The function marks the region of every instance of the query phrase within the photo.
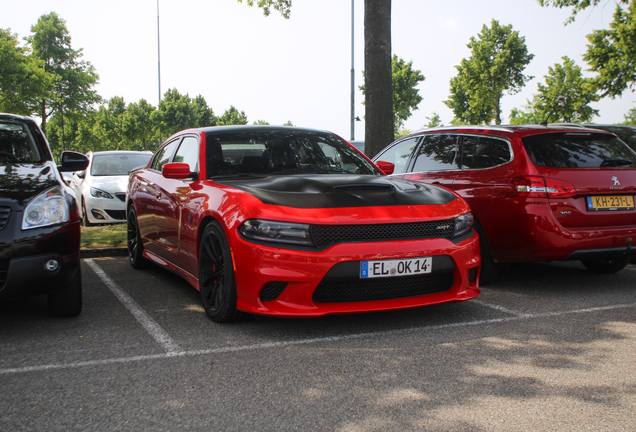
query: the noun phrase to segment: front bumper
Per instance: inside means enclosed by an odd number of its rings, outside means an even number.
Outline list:
[[[97,224],[122,223],[126,221],[126,214],[125,197],[124,201],[116,196],[112,199],[104,198],[96,198],[89,195],[87,198],[85,195],[85,203],[87,215],[89,222]]]
[[[412,240],[339,244],[322,251],[289,250],[254,244],[237,237],[231,241],[238,298],[236,308],[250,313],[286,317],[315,317],[324,315],[379,311],[410,308],[449,302],[465,301],[479,295],[478,276],[480,261],[478,236],[474,234],[456,244],[444,239]],[[433,277],[440,281],[405,280],[411,276],[361,280],[359,275],[360,261],[409,258],[433,256]],[[347,293],[339,292],[343,286]]]

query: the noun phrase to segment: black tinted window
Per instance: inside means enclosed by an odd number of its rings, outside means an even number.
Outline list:
[[[163,165],[170,162],[173,155],[180,140],[178,139],[166,145],[156,152],[153,161],[150,168],[154,170],[161,172]]]
[[[198,140],[196,137],[190,136],[184,138],[174,158],[174,162],[185,163],[189,165],[191,172],[196,172],[198,169],[198,163],[199,151]]]
[[[300,174],[379,174],[373,165],[361,156],[347,143],[333,134],[323,132],[301,131],[290,128],[282,130],[272,129],[252,130],[224,133],[207,133],[206,138],[206,165],[208,177],[228,175],[255,174],[277,175]]]
[[[457,149],[458,135],[426,135],[424,140],[417,153],[415,163],[412,171],[417,172],[433,171],[454,170],[459,169],[459,162],[457,156]]]
[[[522,139],[525,148],[531,160],[539,166],[563,168],[580,168],[630,166],[636,166],[636,154],[620,140],[611,135],[596,133],[553,133],[529,136]]]
[[[511,160],[511,155],[509,145],[507,141],[487,137],[473,136],[464,136],[462,139],[462,154],[461,163],[462,169],[480,169],[489,168],[501,165]]]
[[[0,163],[22,163],[39,162],[43,160],[42,155],[31,132],[25,123],[11,120],[2,120],[0,123]]]

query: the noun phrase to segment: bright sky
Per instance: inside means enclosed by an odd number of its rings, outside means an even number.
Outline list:
[[[270,17],[264,17],[261,10],[233,0],[159,0],[162,94],[171,87],[193,98],[201,93],[217,116],[233,105],[246,113],[250,123],[263,119],[274,125],[290,121],[295,125],[330,130],[350,140],[351,0],[294,0],[290,20],[285,20],[275,10]],[[503,123],[513,107],[521,108],[537,89],[537,83],[543,83],[549,68],[567,55],[585,70],[587,66],[582,59],[587,43],[586,35],[595,29],[608,28],[613,18],[614,2],[610,0],[604,6],[584,11],[573,25],[562,25],[571,11],[540,7],[535,0],[392,0],[392,47],[394,53],[413,64],[427,79],[418,87],[424,99],[406,124],[407,129],[415,130],[425,126],[435,111],[446,125],[453,119],[452,111],[443,104],[449,94],[449,79],[457,73],[454,67],[471,54],[465,45],[495,18],[503,25],[511,24],[525,38],[529,51],[536,56],[525,71],[535,77],[520,94],[502,98]],[[102,97],[122,96],[128,104],[143,99],[156,106],[158,102],[157,0],[114,0],[99,2],[88,0],[1,0],[0,26],[25,37],[41,15],[54,11],[66,20],[74,49],[84,49],[84,59],[92,63],[100,77],[97,89]],[[592,106],[601,111],[594,123],[619,123],[629,109],[635,107],[636,95],[627,89],[622,98],[602,100]],[[356,89],[363,81],[364,57],[363,0],[354,0],[355,14],[354,48]],[[364,108],[362,94],[356,90],[356,113],[363,121],[356,123],[355,139],[364,139]]]

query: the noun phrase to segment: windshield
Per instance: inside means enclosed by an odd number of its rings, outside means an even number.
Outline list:
[[[0,163],[30,163],[42,161],[42,156],[29,129],[25,123],[2,119],[0,122]]]
[[[102,155],[96,154],[92,160],[91,175],[96,176],[115,176],[128,175],[130,171],[141,166],[145,166],[153,154],[132,154],[106,154]]]
[[[561,168],[585,168],[608,167],[636,167],[636,153],[614,136],[606,134],[576,132],[578,133],[555,133],[535,135],[522,138],[523,143],[533,163],[539,166]]]
[[[266,130],[219,133],[208,133],[206,137],[206,163],[207,177],[234,175],[240,176],[259,175],[320,174],[360,174],[381,175],[375,167],[358,153],[346,142],[334,135],[326,132],[300,131],[292,129],[288,132],[277,130]]]

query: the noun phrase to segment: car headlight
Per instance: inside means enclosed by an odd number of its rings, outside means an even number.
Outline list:
[[[311,238],[309,230],[310,226],[306,224],[302,224],[252,219],[245,221],[239,228],[239,232],[247,239],[270,242],[300,245],[313,246],[313,242]]]
[[[102,198],[113,199],[113,196],[109,193],[91,186],[90,191],[90,192],[92,196],[98,198]]]
[[[67,204],[64,198],[64,195],[60,186],[56,186],[45,191],[40,194],[28,204],[23,213],[22,228],[24,230],[59,224],[69,221],[69,213]]]
[[[452,238],[455,238],[463,235],[469,232],[472,227],[474,222],[474,218],[471,213],[467,213],[454,219],[454,229],[453,233]]]

